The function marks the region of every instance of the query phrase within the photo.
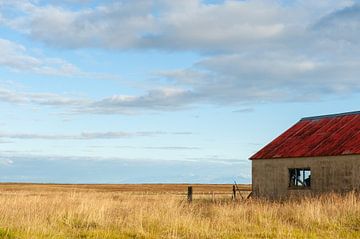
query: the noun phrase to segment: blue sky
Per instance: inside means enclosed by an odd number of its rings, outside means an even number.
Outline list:
[[[359,110],[360,3],[348,0],[300,1],[237,1],[163,0],[109,1],[73,0],[59,1],[27,0],[0,1],[0,138],[0,181],[84,183],[155,183],[165,182],[214,183],[251,182],[251,163],[247,158],[302,117]]]

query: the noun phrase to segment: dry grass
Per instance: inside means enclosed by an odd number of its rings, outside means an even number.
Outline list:
[[[2,185],[0,189],[0,238],[360,238],[360,197],[354,193],[350,193],[344,196],[328,195],[318,198],[306,198],[300,201],[276,202],[270,202],[259,200],[249,200],[245,202],[232,202],[229,195],[217,195],[214,203],[211,197],[201,196],[195,196],[194,202],[189,205],[183,195],[169,194],[162,193],[154,195],[129,192],[106,191],[56,190],[38,187],[36,191],[19,186],[10,190]]]
[[[178,194],[182,194],[186,192],[187,188],[190,184],[44,184],[22,183],[0,183],[0,191],[19,191],[30,190],[34,192],[50,191],[63,192],[75,191],[88,192],[128,192],[144,194],[144,193],[151,194],[167,193]],[[229,194],[232,189],[232,184],[191,184],[197,193],[208,193],[215,192],[219,194]],[[238,185],[240,189],[245,190],[251,190],[251,185],[247,184]]]

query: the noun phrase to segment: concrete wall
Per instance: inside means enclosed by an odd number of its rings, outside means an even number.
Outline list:
[[[346,155],[342,156],[322,157],[293,158],[273,159],[264,159],[252,160],[252,178],[253,196],[264,197],[271,199],[279,199],[291,196],[311,195],[326,192],[344,192],[354,190],[360,190],[360,155]],[[289,168],[311,168],[311,188],[293,189],[289,188]]]

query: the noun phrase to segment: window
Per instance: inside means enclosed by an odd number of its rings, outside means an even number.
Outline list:
[[[310,168],[293,168],[289,169],[289,187],[294,188],[309,188],[311,185],[311,172]]]

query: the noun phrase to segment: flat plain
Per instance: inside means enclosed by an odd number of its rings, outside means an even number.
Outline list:
[[[195,194],[203,194],[210,193],[214,192],[218,194],[232,194],[232,184],[43,184],[21,183],[0,183],[0,190],[9,192],[10,191],[26,191],[26,190],[35,192],[39,191],[54,192],[106,192],[110,193],[119,192],[131,193],[150,194],[161,194],[165,193],[172,194],[182,194],[187,192],[188,186],[192,186]],[[239,188],[245,190],[251,190],[251,185],[247,184],[238,185]]]
[[[0,238],[182,238],[360,238],[360,197],[354,191],[344,195],[329,194],[312,198],[295,199],[279,202],[273,202],[257,199],[242,200],[239,196],[235,202],[231,197],[232,185],[193,185],[194,199],[192,203],[188,203],[186,198],[187,184],[92,185],[26,184],[0,184]],[[250,190],[250,185],[241,185],[241,189]]]

